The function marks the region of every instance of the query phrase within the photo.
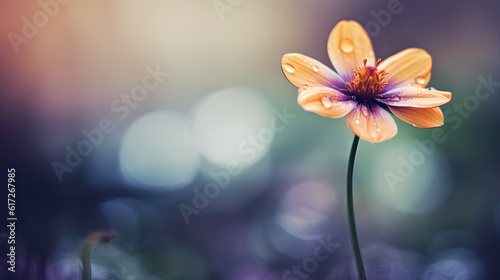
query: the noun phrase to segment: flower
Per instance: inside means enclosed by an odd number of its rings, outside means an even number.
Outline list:
[[[330,118],[340,118],[346,116],[346,123],[355,134],[364,140],[375,143],[390,139],[397,134],[397,125],[387,109],[403,121],[416,127],[425,128],[437,127],[444,124],[443,114],[439,106],[448,103],[451,99],[451,93],[425,87],[430,80],[432,64],[431,56],[424,49],[410,48],[402,51],[382,61],[380,59],[376,62],[370,38],[362,26],[355,21],[341,21],[335,26],[330,35],[327,48],[330,59],[337,73],[315,59],[296,53],[284,55],[281,62],[283,73],[292,84],[299,87],[298,104],[305,110]]]

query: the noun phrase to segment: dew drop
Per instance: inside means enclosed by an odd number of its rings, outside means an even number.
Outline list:
[[[360,120],[357,119],[353,122],[356,124],[360,124]]]
[[[332,106],[332,102],[329,96],[325,95],[323,97],[322,95],[321,101],[322,105],[326,108],[331,108]]]
[[[311,88],[311,86],[310,88],[308,84],[303,84],[301,88],[303,89],[301,90],[307,90]]]
[[[372,51],[370,51],[369,54],[369,56],[374,56],[374,52]]]
[[[378,132],[379,132],[383,131],[379,128],[376,128],[377,133]]]
[[[387,99],[390,101],[395,102],[401,101],[400,100],[402,99],[398,96],[394,96]]]
[[[351,53],[353,51],[354,47],[353,42],[348,39],[342,39],[340,43],[340,48],[343,52],[347,53]]]
[[[313,71],[318,72],[319,72],[319,68],[315,65],[312,66]]]
[[[422,85],[426,82],[425,78],[424,78],[420,76],[416,78],[415,81],[416,83]]]
[[[305,64],[307,61],[306,59],[303,60]]]
[[[370,113],[368,108],[367,106],[363,106],[362,105],[361,110],[364,116],[369,117]]]
[[[283,67],[288,73],[293,73],[295,72],[295,68],[291,65],[287,63],[285,63],[284,62]]]

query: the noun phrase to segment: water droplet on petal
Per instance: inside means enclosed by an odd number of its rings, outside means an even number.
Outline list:
[[[402,99],[398,96],[391,96],[393,97],[389,97],[388,100],[392,102],[397,102],[401,100]]]
[[[369,110],[367,106],[363,106],[362,105],[361,110],[364,116],[369,117],[370,115],[370,114]]]
[[[372,51],[370,51],[369,54],[369,56],[374,56],[374,52]]]
[[[307,90],[311,88],[311,86],[310,88],[308,84],[303,84],[301,88],[303,89],[301,90]]]
[[[318,72],[319,72],[319,68],[315,65],[312,66],[313,71]]]
[[[421,85],[425,84],[426,80],[426,79],[420,76],[416,78],[415,81],[416,83]]]
[[[357,119],[353,122],[356,124],[360,124],[360,120]]]
[[[306,59],[303,60],[305,64],[307,61]]]
[[[343,52],[347,53],[351,53],[353,51],[354,47],[354,46],[351,40],[347,39],[342,39],[340,43],[340,48]]]
[[[322,105],[326,108],[331,108],[332,106],[332,102],[329,96],[325,95],[323,97],[322,95],[321,101]]]
[[[283,67],[286,71],[290,73],[294,73],[295,72],[295,68],[291,65],[287,63],[285,63],[284,62]]]
[[[382,130],[379,128],[376,129],[377,132],[381,132]]]

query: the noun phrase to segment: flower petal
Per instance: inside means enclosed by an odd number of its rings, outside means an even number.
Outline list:
[[[375,104],[360,104],[346,116],[346,123],[353,132],[362,139],[374,143],[381,142],[393,138],[397,133],[397,126],[394,120],[390,114],[379,106]]]
[[[328,41],[328,53],[334,67],[341,77],[346,81],[350,81],[355,69],[358,67],[363,65],[363,58],[368,60],[368,65],[374,66],[375,62],[375,57],[371,41],[365,29],[356,21],[341,21],[335,26],[330,35]]]
[[[449,99],[450,101],[452,98],[452,93],[450,92],[438,91],[438,93],[442,94],[444,97]],[[429,89],[434,90],[436,90],[432,87]]]
[[[298,103],[304,110],[312,112],[325,117],[334,118],[339,118],[344,116],[354,109],[358,103],[350,98],[349,96],[331,88],[321,87],[323,88],[311,88],[302,90],[298,96]]]
[[[281,61],[283,72],[288,80],[294,85],[300,88],[305,87],[329,87],[337,89],[344,88],[346,83],[340,78],[340,76],[331,69],[320,62],[307,56],[296,53],[284,55]]]
[[[391,112],[400,119],[416,127],[423,128],[430,128],[442,126],[444,123],[444,117],[442,111],[439,107],[431,108],[422,108],[400,107],[396,107],[388,106]]]
[[[407,85],[425,87],[428,83],[431,77],[432,59],[430,55],[425,50],[416,48],[409,48],[398,53],[382,61],[378,68],[385,70],[388,74],[386,79],[390,85]]]
[[[389,91],[383,94],[381,98],[376,98],[376,100],[387,105],[401,107],[431,108],[440,106],[447,103],[451,100],[451,92],[444,92],[433,89],[427,89],[419,87],[400,87]]]

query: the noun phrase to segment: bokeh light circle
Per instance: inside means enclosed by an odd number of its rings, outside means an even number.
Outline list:
[[[123,176],[130,182],[136,185],[155,187],[166,189],[176,189],[185,186],[191,182],[197,173],[200,163],[200,158],[198,153],[192,143],[192,137],[187,120],[181,114],[171,111],[159,111],[145,115],[134,122],[128,129],[122,143],[120,151],[120,166]]]
[[[276,127],[271,106],[265,97],[257,90],[246,87],[233,87],[213,93],[196,104],[193,109],[194,129],[196,133],[197,147],[202,154],[213,164],[220,167],[225,167],[228,162],[233,161],[239,162],[241,166],[249,166],[260,160],[266,153],[274,137],[274,128]]]
[[[428,266],[423,275],[422,279],[427,280],[453,279],[462,280],[479,280],[484,279],[485,274],[484,265],[478,258],[474,252],[466,248],[456,248],[445,251],[439,254],[434,262]]]
[[[379,152],[383,156],[379,158],[376,164],[365,166],[371,168],[374,184],[372,189],[378,201],[402,212],[415,213],[427,213],[439,207],[448,196],[450,192],[450,178],[449,165],[446,159],[442,157],[436,147],[432,153],[425,153],[417,141],[415,145],[408,144],[404,144]]]
[[[316,239],[324,235],[328,232],[328,228],[331,224],[331,216],[338,205],[338,199],[336,194],[332,188],[316,182],[306,182],[293,187],[285,196],[281,204],[281,210],[276,217],[279,225],[287,232],[299,238],[309,240]]]

